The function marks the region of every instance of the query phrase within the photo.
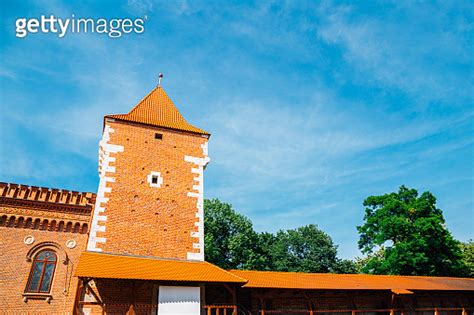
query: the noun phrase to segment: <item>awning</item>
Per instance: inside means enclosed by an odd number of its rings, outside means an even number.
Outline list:
[[[223,283],[237,283],[244,284],[246,280],[207,262],[201,261],[162,259],[153,258],[91,252],[82,252],[75,274],[77,277],[119,279],[151,280],[170,281],[206,282]]]

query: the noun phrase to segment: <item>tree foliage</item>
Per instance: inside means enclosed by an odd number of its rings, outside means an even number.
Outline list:
[[[462,275],[465,271],[465,267],[461,259],[461,253],[459,242],[455,240],[445,226],[445,222],[441,210],[436,207],[436,198],[429,192],[424,192],[420,196],[416,190],[401,186],[398,192],[386,194],[379,196],[370,196],[364,201],[365,211],[364,224],[356,228],[360,234],[359,247],[363,253],[370,254],[378,250],[378,255],[371,255],[362,269],[366,272],[378,274],[391,274],[412,275],[453,276]]]
[[[253,229],[251,221],[246,217],[235,212],[230,204],[220,202],[218,199],[204,200],[205,216],[205,254],[206,260],[219,266],[226,269],[262,269],[265,262],[259,246],[259,237]]]
[[[348,261],[342,261],[337,258],[337,247],[329,236],[325,233],[317,228],[313,223],[296,229],[277,232],[272,245],[270,254],[273,264],[273,269],[277,271],[314,272],[326,273],[329,272],[341,272],[345,273],[350,272],[352,267]]]
[[[275,234],[267,233],[256,233],[249,219],[233,210],[230,204],[220,202],[219,199],[205,200],[205,252],[206,260],[226,269],[243,269],[312,272],[356,273],[356,267],[352,261],[337,259],[337,247],[329,236],[314,225],[308,225],[292,230],[280,231]]]
[[[472,239],[468,241],[460,244],[461,249],[462,253],[462,257],[463,262],[466,267],[466,271],[464,275],[470,277],[470,278],[474,278],[474,243]]]

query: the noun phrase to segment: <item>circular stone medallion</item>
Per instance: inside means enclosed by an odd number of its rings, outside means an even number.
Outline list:
[[[66,247],[70,248],[71,249],[75,248],[76,246],[76,241],[74,240],[68,240],[66,243]]]
[[[35,240],[33,236],[29,235],[24,238],[24,243],[27,245],[31,245]]]

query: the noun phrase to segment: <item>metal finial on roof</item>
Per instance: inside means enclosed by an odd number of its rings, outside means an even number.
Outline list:
[[[159,79],[158,86],[161,86],[161,82],[163,78],[163,74],[161,73],[159,73]]]

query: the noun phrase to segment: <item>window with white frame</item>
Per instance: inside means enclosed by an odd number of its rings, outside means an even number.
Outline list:
[[[148,182],[151,187],[160,188],[163,183],[163,179],[161,176],[160,172],[158,172],[152,171],[148,176]]]

